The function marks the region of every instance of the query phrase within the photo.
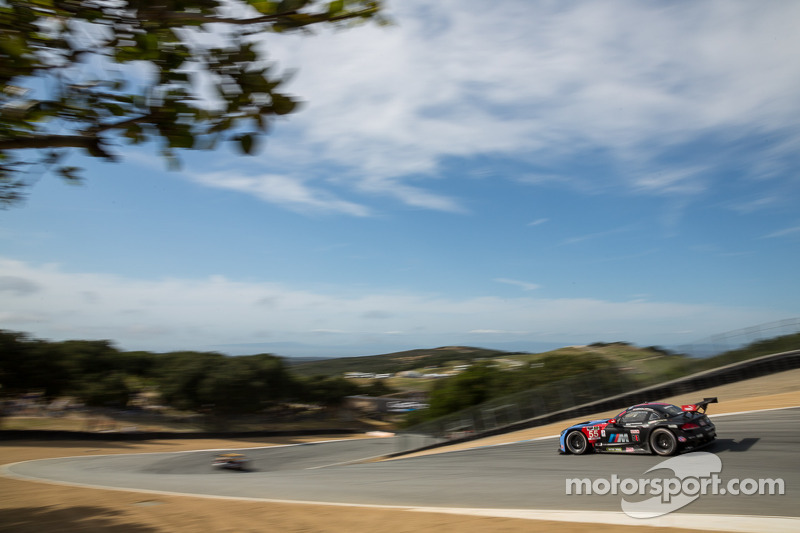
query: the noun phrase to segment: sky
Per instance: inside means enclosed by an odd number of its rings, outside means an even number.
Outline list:
[[[75,187],[45,173],[22,205],[0,212],[0,328],[50,340],[109,339],[121,350],[216,351],[233,355],[268,352],[286,356],[360,356],[416,348],[461,345],[534,352],[560,346],[617,341],[672,347],[741,328],[800,316],[800,120],[799,3],[780,1],[559,1],[391,0],[386,4],[393,26],[366,25],[345,31],[321,31],[312,36],[267,35],[262,45],[278,68],[295,73],[287,89],[305,102],[301,111],[276,122],[257,156],[242,156],[231,146],[183,153],[181,170],[169,171],[156,146],[118,146],[122,163],[106,163],[72,154],[68,162],[85,168],[83,184]]]

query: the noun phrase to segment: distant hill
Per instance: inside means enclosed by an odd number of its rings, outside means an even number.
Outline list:
[[[391,373],[427,367],[437,367],[446,363],[462,362],[467,363],[477,359],[494,358],[511,354],[507,352],[481,348],[458,346],[448,346],[436,348],[412,350],[379,355],[328,359],[294,364],[287,361],[291,372],[303,376],[313,376],[317,375],[332,376],[341,375],[346,372]]]
[[[286,365],[290,367],[298,365],[311,363],[328,360],[330,358],[324,357],[283,357],[283,361]]]

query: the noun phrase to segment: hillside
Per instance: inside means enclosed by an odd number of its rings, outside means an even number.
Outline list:
[[[313,376],[317,375],[332,376],[340,376],[347,372],[388,373],[393,373],[430,367],[438,367],[445,364],[467,364],[475,360],[495,358],[509,355],[508,352],[481,348],[457,346],[449,346],[429,349],[418,349],[379,355],[328,359],[297,364],[290,367],[290,372],[303,376]]]
[[[289,368],[292,373],[303,376],[321,375],[330,377],[341,376],[346,372],[383,373],[393,374],[410,370],[424,371],[428,373],[445,372],[458,365],[466,365],[481,360],[493,360],[502,368],[508,369],[530,364],[536,365],[541,359],[551,355],[579,357],[589,354],[602,357],[620,367],[632,367],[643,370],[649,367],[658,361],[669,366],[684,360],[682,356],[670,355],[655,347],[643,348],[624,342],[598,343],[586,346],[571,346],[541,353],[523,353],[462,346],[451,346],[428,349],[418,349],[381,355],[326,359],[293,364]]]

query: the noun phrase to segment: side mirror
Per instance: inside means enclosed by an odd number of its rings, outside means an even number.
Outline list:
[[[613,418],[611,419],[609,419],[608,422],[609,425],[615,425],[617,422],[617,420]]]

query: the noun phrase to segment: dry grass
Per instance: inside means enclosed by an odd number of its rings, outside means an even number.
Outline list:
[[[348,533],[353,532],[394,532],[529,533],[555,531],[562,533],[592,532],[597,533],[632,533],[641,531],[640,527],[537,521],[517,519],[477,517],[383,509],[217,500],[185,496],[157,496],[141,493],[73,487],[0,478],[0,531],[17,533],[72,532],[156,533],[263,532],[297,533],[304,532]],[[325,439],[317,436],[312,438],[282,438],[226,441],[212,440],[169,440],[139,443],[72,442],[58,443],[13,441],[2,444],[3,463],[52,457],[101,454],[174,451],[216,448],[240,448]],[[702,396],[717,395],[721,403],[712,407],[712,413],[800,405],[800,369],[718,388],[669,400],[678,403],[688,403]],[[548,427],[505,436],[504,440],[518,440],[557,432],[555,428]],[[659,528],[658,533],[684,533],[691,530]],[[487,439],[470,445],[487,445]],[[557,425],[563,428],[567,422]]]

